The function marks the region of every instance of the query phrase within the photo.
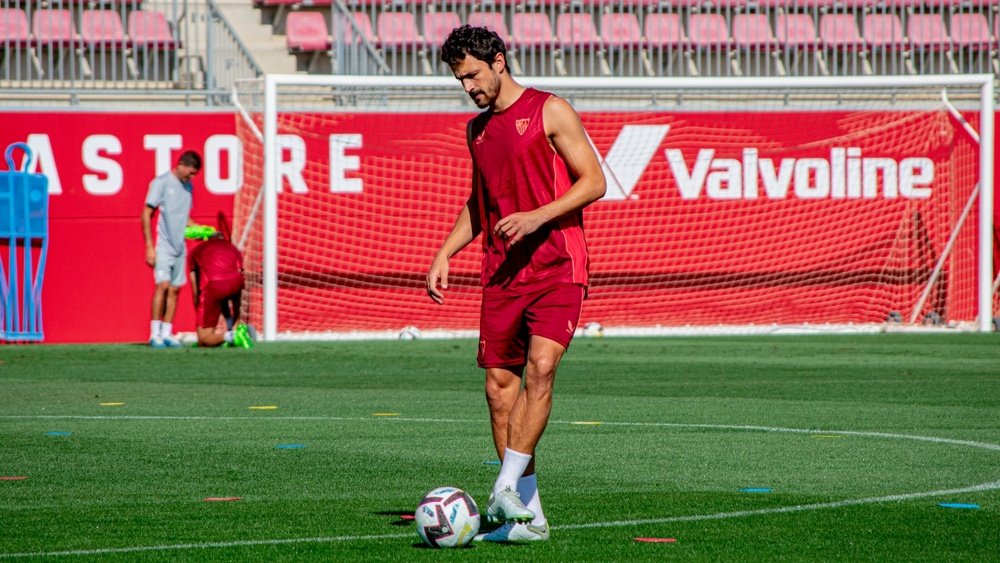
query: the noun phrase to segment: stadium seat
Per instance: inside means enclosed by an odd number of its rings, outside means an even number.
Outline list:
[[[854,13],[825,13],[820,16],[819,25],[819,34],[822,45],[826,51],[828,68],[837,75],[873,74],[871,68],[867,61],[864,41],[859,31]]]
[[[43,9],[34,12],[31,23],[33,36],[38,50],[37,54],[42,68],[42,75],[48,77],[66,79],[70,78],[76,74],[81,62],[75,55],[74,50],[78,46],[79,41],[70,11],[66,9]]]
[[[429,63],[432,67],[439,66],[445,73],[448,69],[440,59],[440,49],[452,30],[461,25],[461,20],[457,12],[443,11],[441,12],[425,12],[423,19],[423,34],[429,54]]]
[[[519,47],[552,48],[555,44],[555,39],[551,23],[547,14],[539,12],[517,12],[512,15],[512,31],[513,43]]]
[[[644,43],[650,63],[655,72],[667,76],[682,76],[688,73],[690,65],[690,56],[684,49],[687,39],[682,26],[680,15],[676,13],[653,12],[646,15],[643,26],[644,34]]]
[[[330,52],[332,46],[326,17],[324,13],[312,11],[293,11],[287,15],[285,28],[286,32],[286,46],[289,53],[295,56],[297,70],[313,72],[321,57]]]
[[[510,33],[506,24],[505,18],[503,12],[473,12],[468,14],[467,22],[470,26],[485,27],[494,31],[510,46],[511,40]]]
[[[903,33],[903,25],[897,13],[888,12],[884,13],[865,13],[862,20],[864,41],[869,51],[868,59],[872,67],[873,72],[877,74],[902,74],[907,73],[907,67],[913,68],[909,63],[908,44]]]
[[[643,50],[642,33],[637,16],[630,12],[607,12],[602,14],[600,31],[601,37],[606,53],[607,61],[612,75],[619,76],[638,76],[655,74]]]
[[[367,12],[363,11],[351,12],[351,19],[353,23],[345,17],[340,15],[336,16],[333,21],[334,23],[332,30],[332,41],[335,43],[355,44],[361,41],[367,42],[373,45],[377,43],[371,20]]]
[[[286,22],[286,45],[290,53],[304,53],[325,52],[329,51],[331,44],[326,17],[322,12],[313,12],[297,11],[288,14]]]
[[[557,15],[556,22],[556,37],[562,52],[562,61],[565,66],[565,73],[576,76],[609,75],[608,65],[603,58],[603,53],[600,49],[601,41],[593,18],[589,12],[562,12]]]
[[[154,48],[171,50],[178,48],[178,43],[174,37],[172,29],[163,12],[154,10],[138,10],[128,13],[128,34],[134,46],[144,46],[148,48]]]
[[[132,41],[133,53],[138,72],[141,78],[148,80],[167,80],[172,79],[176,63],[179,42],[175,39],[172,29],[163,12],[154,10],[136,10],[129,13],[127,21],[128,25],[128,34]]]
[[[426,12],[423,17],[423,35],[429,47],[436,49],[440,47],[453,29],[461,26],[461,19],[457,12],[446,11],[440,12]]]
[[[94,77],[98,79],[117,80],[134,77],[138,74],[130,57],[131,42],[126,39],[121,18],[117,10],[89,9],[82,12],[80,33],[84,55]]]
[[[992,41],[990,30],[985,14],[977,12],[957,12],[951,14],[949,20],[950,35],[954,43],[955,51],[953,55],[956,62],[957,72],[968,73],[985,73],[992,72],[992,64],[990,60]]]
[[[376,24],[377,35],[384,59],[395,74],[413,75],[422,74],[431,74],[432,69],[424,50],[425,42],[418,30],[415,14],[411,11],[389,12],[384,11],[379,14]]]
[[[940,74],[952,72],[957,72],[951,50],[952,43],[940,14],[934,13],[923,13],[921,14],[910,14],[907,19],[907,35],[912,46],[911,67],[910,71],[914,74]]]
[[[542,12],[513,12],[512,17],[511,35],[512,39],[511,44],[516,52],[516,58],[512,63],[513,70],[519,74],[548,75],[558,74],[556,59],[557,48],[551,22],[548,15]]]
[[[379,38],[380,45],[385,48],[398,49],[423,47],[424,41],[418,30],[414,12],[383,12],[377,18],[377,34]]]
[[[829,71],[826,65],[823,53],[818,49],[819,39],[812,16],[804,13],[779,13],[776,18],[775,33],[776,39],[783,50],[789,54],[787,62],[789,74],[818,75],[828,75]]]
[[[782,76],[786,74],[785,68],[780,58],[780,47],[777,39],[774,34],[767,13],[738,13],[733,15],[732,24],[732,38],[739,58],[737,68],[740,74],[757,76],[764,75],[777,75]]]
[[[31,50],[33,43],[27,17],[23,10],[16,8],[1,8],[0,13],[0,47],[3,51],[0,55],[0,75],[16,80],[30,78],[30,64],[33,60]]]
[[[722,13],[693,13],[689,16],[687,28],[691,46],[693,50],[692,56],[696,58],[695,67],[697,75],[708,76],[727,76],[735,73],[734,68],[735,60],[726,54],[731,55],[735,54],[725,18]]]

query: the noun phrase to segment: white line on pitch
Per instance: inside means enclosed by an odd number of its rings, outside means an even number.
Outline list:
[[[877,503],[896,502],[929,497],[962,494],[1000,489],[1000,480],[968,487],[924,492],[910,493],[837,501],[752,510],[646,519],[641,519],[552,526],[553,530],[572,530],[621,527],[739,518],[762,515],[788,513]],[[115,554],[195,549],[277,545],[307,543],[328,543],[353,541],[398,539],[414,537],[412,533],[401,534],[341,536],[260,540],[243,540],[223,542],[210,542],[77,550],[0,554],[0,558],[49,557]]]
[[[298,421],[342,421],[346,422],[379,420],[387,422],[482,423],[486,419],[449,419],[398,417],[385,418],[371,417],[301,416],[182,416],[160,415],[0,415],[0,419],[16,419],[20,420],[37,419],[136,421]],[[650,422],[625,422],[601,421],[601,426],[649,427],[711,429],[806,434],[836,434],[848,436],[910,440],[964,446],[996,451],[1000,451],[1000,444],[947,438],[881,432],[836,430],[820,428],[806,429],[752,425],[735,425],[688,423]],[[579,421],[567,421],[553,420],[548,423],[555,425],[578,425]]]

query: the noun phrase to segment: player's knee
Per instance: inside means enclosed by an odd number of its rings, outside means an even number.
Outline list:
[[[530,353],[528,360],[528,372],[530,377],[541,379],[550,379],[554,378],[556,367],[558,363],[556,358],[550,354],[544,353]]]

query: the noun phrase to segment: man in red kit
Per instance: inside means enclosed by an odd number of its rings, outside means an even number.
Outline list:
[[[549,93],[523,87],[511,77],[504,43],[495,32],[481,27],[462,26],[453,30],[443,45],[441,57],[479,108],[486,110],[468,122],[467,139],[473,162],[472,193],[430,266],[425,283],[428,294],[436,303],[443,303],[448,283],[449,259],[483,232],[482,299],[478,364],[486,370],[485,386],[494,442],[503,463],[485,511],[488,521],[503,523],[500,527],[475,539],[489,541],[536,541],[549,539],[549,530],[538,494],[534,452],[550,417],[555,371],[573,336],[588,283],[588,258],[582,222],[582,208],[604,196],[606,179],[576,111],[564,100]]]
[[[246,348],[253,348],[253,340],[246,325],[238,322],[240,313],[241,295],[244,286],[243,259],[240,251],[220,234],[216,233],[196,247],[189,256],[189,269],[195,301],[198,345],[202,347],[216,347],[222,345],[234,345]],[[217,330],[220,315],[224,317],[228,329],[224,332]]]

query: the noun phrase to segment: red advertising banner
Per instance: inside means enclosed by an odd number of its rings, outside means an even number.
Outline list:
[[[944,112],[680,113],[583,114],[585,126],[613,173],[608,195],[585,214],[594,283],[584,316],[611,326],[656,323],[705,324],[761,318],[760,306],[780,309],[780,319],[800,320],[822,308],[831,322],[870,321],[855,303],[913,302],[927,268],[939,254],[976,173],[975,148]],[[412,325],[430,328],[476,328],[478,263],[476,243],[455,259],[453,300],[443,308],[431,304],[422,290],[422,275],[467,194],[470,165],[463,142],[466,114],[356,114],[324,117],[320,128],[282,126],[281,271],[279,330],[380,330]],[[147,339],[153,273],[145,264],[139,220],[149,180],[170,166],[183,149],[196,149],[205,156],[205,166],[195,181],[194,220],[213,224],[219,211],[229,216],[250,193],[240,191],[258,171],[246,162],[254,149],[237,132],[238,117],[228,112],[5,112],[0,145],[26,141],[37,154],[36,169],[50,178],[50,244],[43,291],[45,342],[142,342]],[[963,296],[944,303],[950,315],[968,316],[967,281],[956,277],[974,257],[974,240],[964,238],[931,302],[942,292]],[[194,330],[189,289],[182,291],[175,330]],[[830,286],[845,288],[833,301],[815,289]],[[798,239],[824,241],[809,247],[794,246]],[[884,271],[895,277],[885,290]]]

